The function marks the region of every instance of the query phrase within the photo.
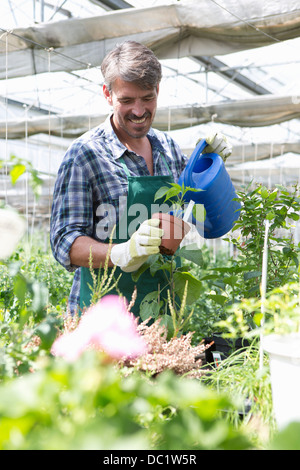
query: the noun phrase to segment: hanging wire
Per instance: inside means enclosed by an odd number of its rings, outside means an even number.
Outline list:
[[[51,115],[52,97],[51,86],[49,86],[49,98],[48,119],[48,207],[49,223],[50,225],[51,209],[51,199],[52,201],[51,192]],[[49,48],[47,51],[48,55],[48,72],[50,75],[51,71],[51,53],[53,52],[53,48]]]
[[[266,297],[267,277],[268,254],[268,235],[270,223],[268,219],[265,222],[265,227],[264,244],[263,253],[262,272],[261,295],[261,311],[262,317],[261,321],[260,344],[260,371],[263,366],[263,347],[262,342],[263,336],[263,332],[262,332],[264,324],[265,316],[265,301]]]
[[[254,162],[256,163],[257,161],[258,145],[256,141],[255,145],[254,156]],[[252,187],[254,183],[254,182],[256,179],[256,164],[255,164],[254,168],[254,172],[253,176]]]
[[[217,1],[213,0],[210,1],[216,4],[216,5],[224,10],[232,16],[234,17],[248,26],[261,34],[277,42],[282,42],[281,40],[276,38],[269,34],[261,30],[257,27],[252,24],[248,21],[242,18],[236,14],[226,8],[222,5],[220,5]]]
[[[52,53],[53,51],[53,55],[60,57],[75,63],[78,65],[82,66],[82,68],[86,68],[91,65],[91,64],[67,55],[59,51],[52,47],[50,48],[46,46],[24,36],[18,34],[11,30],[7,30],[4,28],[0,27],[0,31],[4,33],[8,33],[22,41],[27,42],[31,47],[34,51],[36,55],[37,54],[39,49],[43,51],[48,52],[50,49]],[[92,67],[99,68],[100,70],[100,66],[92,64]],[[55,63],[55,62],[52,58],[52,63],[56,64]]]
[[[29,197],[28,190],[29,192],[28,183],[28,172],[26,171],[24,176],[25,180],[25,208],[26,224],[27,228],[26,233],[27,241],[28,243],[29,227]],[[25,113],[25,157],[26,163],[28,160],[28,110],[26,105],[24,105]]]
[[[272,187],[272,168],[273,150],[273,142],[271,142],[270,145],[270,161],[268,175],[268,188],[271,189]]]
[[[283,185],[284,185],[283,174],[283,167],[281,163],[280,168],[280,184]],[[283,157],[284,151],[284,145],[282,145],[281,148],[281,157]]]
[[[244,186],[245,182],[245,170],[244,166],[245,158],[245,146],[243,142],[242,147],[242,162],[243,166],[242,171],[242,183]]]
[[[8,157],[8,84],[8,39],[9,31],[3,34],[5,34],[5,158],[4,181],[5,203],[6,204],[8,204],[8,191],[7,187],[8,173],[8,161],[7,163]],[[1,39],[3,35],[1,35],[0,39]]]

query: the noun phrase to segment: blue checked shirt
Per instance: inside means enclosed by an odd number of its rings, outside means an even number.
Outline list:
[[[72,314],[76,312],[79,301],[80,279],[80,268],[71,264],[69,254],[71,246],[78,236],[89,236],[102,241],[97,235],[96,227],[97,221],[96,211],[100,204],[106,203],[114,205],[116,209],[117,224],[119,214],[118,209],[119,198],[127,195],[127,177],[120,161],[121,156],[130,172],[134,176],[150,176],[145,160],[141,157],[130,151],[120,142],[111,125],[109,116],[104,123],[88,132],[73,142],[66,153],[59,169],[53,195],[50,235],[51,248],[55,259],[69,271],[75,271],[73,283],[69,299],[69,309]],[[187,160],[176,143],[165,133],[150,128],[148,136],[152,146],[154,175],[168,175],[170,170],[176,183],[185,165]],[[169,169],[165,165],[161,156],[162,151]]]

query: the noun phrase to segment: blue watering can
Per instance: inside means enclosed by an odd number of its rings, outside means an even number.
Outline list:
[[[197,145],[188,161],[187,166],[181,174],[177,184],[203,190],[198,192],[189,191],[185,194],[184,199],[187,204],[191,199],[197,204],[203,204],[206,212],[205,221],[201,223],[193,217],[193,222],[201,236],[207,239],[217,238],[221,237],[230,231],[238,218],[241,205],[237,200],[234,200],[237,196],[229,175],[225,167],[224,162],[220,155],[213,153],[202,153],[208,144],[203,138]]]

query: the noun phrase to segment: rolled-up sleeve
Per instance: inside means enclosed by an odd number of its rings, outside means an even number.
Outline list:
[[[92,193],[88,177],[87,178],[85,167],[74,162],[73,158],[65,158],[65,159],[59,170],[54,188],[50,228],[50,238],[51,248],[55,259],[69,271],[74,271],[78,266],[71,264],[69,253],[72,245],[77,237],[82,236],[91,236],[93,232],[93,218]]]

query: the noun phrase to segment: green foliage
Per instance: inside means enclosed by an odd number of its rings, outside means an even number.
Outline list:
[[[29,184],[36,198],[40,196],[41,192],[41,188],[43,183],[43,181],[40,176],[42,173],[35,169],[31,161],[18,157],[14,155],[11,155],[9,160],[5,163],[8,167],[11,181],[12,185],[15,185],[20,177],[25,174],[29,174]],[[4,161],[0,159],[0,168],[4,165]]]
[[[241,337],[250,338],[258,338],[262,331],[264,335],[273,333],[281,335],[300,331],[300,287],[299,282],[290,282],[268,292],[265,299],[255,298],[245,299],[241,302],[235,304],[229,309],[227,318],[218,323],[219,327],[224,331],[224,335],[231,338]],[[249,319],[250,315],[257,327],[249,330]]]
[[[196,343],[210,330],[223,327],[228,337],[247,336],[251,341],[251,346],[223,360],[220,367],[213,369],[200,380],[185,379],[166,372],[152,379],[140,372],[119,367],[100,354],[89,350],[72,365],[51,356],[50,348],[61,326],[73,276],[56,263],[46,249],[42,249],[40,243],[33,243],[30,251],[21,246],[12,257],[0,266],[0,450],[95,449],[208,450],[261,448],[272,449],[299,449],[298,423],[294,423],[280,433],[276,430],[273,418],[272,399],[267,357],[264,357],[263,369],[259,368],[259,352],[257,338],[260,332],[261,312],[260,285],[264,220],[270,220],[268,288],[264,309],[265,317],[264,332],[287,332],[299,329],[299,248],[290,236],[290,226],[299,214],[299,200],[296,189],[291,193],[279,187],[274,192],[260,186],[253,191],[240,192],[239,197],[244,198],[241,216],[233,233],[238,233],[232,240],[239,254],[234,259],[219,253],[215,262],[206,246],[201,250],[177,250],[185,265],[179,265],[176,259],[158,255],[145,266],[154,275],[161,268],[170,283],[163,292],[152,293],[145,302],[143,314],[156,318],[169,307],[171,313],[168,317],[174,334],[188,330],[195,331]],[[263,437],[250,426],[258,417],[267,428],[267,436]],[[251,405],[250,411],[244,408],[249,401]],[[20,166],[15,177],[23,171]]]
[[[37,367],[38,359],[50,350],[52,344],[62,323],[63,316],[66,312],[67,296],[70,290],[72,280],[72,276],[56,263],[48,251],[43,251],[37,238],[29,256],[26,244],[19,248],[6,262],[0,264],[0,382],[24,373]]]
[[[93,305],[98,301],[105,295],[106,295],[115,288],[117,289],[119,278],[120,280],[121,274],[116,280],[114,276],[115,274],[116,266],[113,267],[109,273],[109,266],[108,266],[110,254],[111,247],[108,251],[104,264],[104,267],[100,266],[97,275],[95,269],[93,269],[93,263],[92,254],[90,250],[89,267],[93,283],[94,284],[89,286],[92,292],[90,304]]]
[[[261,185],[249,192],[245,190],[238,193],[242,206],[240,217],[232,231],[240,231],[240,237],[231,240],[240,252],[239,261],[243,268],[248,267],[248,271],[244,271],[244,278],[247,290],[254,293],[259,291],[258,284],[261,277],[261,271],[266,219],[270,222],[268,241],[268,285],[269,289],[283,284],[290,280],[298,266],[299,246],[295,246],[291,232],[293,222],[299,220],[300,200],[298,193],[298,187],[294,186],[290,191],[278,184],[274,190],[269,190]]]
[[[61,323],[61,319],[47,310],[48,306],[48,291],[45,285],[35,280],[30,280],[23,275],[18,266],[13,275],[13,286],[12,293],[14,296],[14,313],[0,304],[0,381],[35,368],[35,362],[43,350],[49,350],[57,334],[58,328]],[[30,343],[37,337],[39,338],[38,348],[36,343],[30,347]]]
[[[39,450],[136,449],[179,449],[246,449],[250,444],[244,433],[237,432],[230,423],[223,420],[221,410],[233,408],[232,402],[225,396],[202,387],[199,382],[177,377],[171,373],[163,373],[151,382],[149,378],[134,372],[125,378],[112,364],[110,365],[96,353],[91,351],[86,353],[74,364],[68,364],[63,361],[48,359],[43,368],[33,374],[26,374],[20,379],[9,382],[0,388],[0,450]]]
[[[156,319],[160,316],[162,322],[168,327],[170,336],[175,336],[185,331],[192,312],[185,310],[185,306],[190,306],[199,298],[202,287],[201,282],[190,272],[189,263],[182,267],[181,262],[185,257],[189,261],[192,257],[195,263],[202,264],[202,260],[201,251],[190,246],[189,249],[183,248],[177,251],[174,256],[164,256],[160,254],[150,256],[147,261],[141,268],[132,275],[133,280],[136,281],[144,270],[149,269],[152,276],[155,276],[158,271],[163,271],[166,281],[166,285],[159,291],[151,292],[146,295],[141,303],[140,312],[141,319],[144,321],[148,318]]]
[[[250,345],[240,350],[233,353],[228,357],[222,360],[219,367],[215,368],[213,373],[203,377],[203,381],[207,386],[220,391],[231,396],[233,400],[240,404],[235,409],[228,412],[228,418],[233,422],[238,423],[240,419],[240,414],[244,415],[243,427],[248,424],[251,417],[259,417],[262,423],[268,426],[268,430],[270,434],[274,433],[276,429],[276,424],[273,417],[272,395],[269,371],[268,366],[268,359],[264,356],[264,361],[263,368],[260,368],[260,352],[258,343],[254,340]]]
[[[31,302],[32,296],[32,291],[36,290],[35,303],[38,302],[38,292],[45,299],[41,301],[55,309],[58,305],[66,309],[67,301],[73,278],[73,274],[68,272],[54,260],[48,245],[44,247],[41,237],[39,235],[34,236],[30,243],[23,243],[5,263],[0,263],[0,305],[9,311],[11,317],[15,316],[19,310],[22,303],[26,305]]]
[[[207,266],[206,272],[200,273],[199,280],[207,285],[207,296],[214,306],[213,318],[217,320],[216,328],[220,328],[223,322],[227,323],[232,318],[231,330],[239,317],[237,316],[231,317],[233,306],[247,299],[260,299],[261,293],[260,289],[262,272],[262,261],[265,232],[265,221],[270,220],[268,243],[267,292],[271,290],[297,280],[299,263],[300,244],[296,245],[292,235],[293,222],[299,219],[300,201],[298,194],[298,189],[295,185],[290,191],[278,185],[274,190],[270,190],[259,184],[255,189],[249,191],[247,187],[237,193],[242,206],[239,218],[232,230],[230,238],[226,238],[236,247],[237,254],[234,258],[218,261],[215,266]],[[254,310],[244,308],[245,329],[251,329],[256,328],[259,318],[257,313],[254,319]],[[198,311],[195,307],[194,317],[196,323]]]
[[[198,278],[190,272],[190,263],[181,266],[182,261],[193,262],[194,265],[201,266],[203,263],[202,254],[198,247],[189,246],[178,249],[174,256],[153,255],[149,257],[146,263],[143,264],[138,271],[132,274],[132,279],[136,282],[142,273],[149,269],[152,276],[156,275],[158,271],[162,271],[166,280],[165,286],[159,291],[151,292],[146,295],[141,303],[140,310],[140,316],[143,321],[149,318],[156,320],[159,316],[162,323],[168,328],[169,336],[176,336],[185,331],[193,312],[189,307],[199,299],[202,289],[202,285]],[[170,210],[176,216],[181,217],[183,212],[184,205],[187,192],[198,192],[202,189],[197,189],[174,183],[170,183],[169,186],[163,186],[155,194],[154,201],[163,199],[163,203],[172,203]],[[205,210],[203,204],[194,204],[192,213],[196,219],[204,221],[205,217]]]
[[[164,186],[159,189],[155,194],[154,201],[164,198],[164,202],[171,202],[172,206],[171,208],[175,216],[182,214],[182,211],[185,204],[185,197],[188,192],[199,192],[203,190],[189,187],[184,185],[185,184],[180,185],[176,183],[170,183],[169,186]],[[197,204],[195,203],[193,207],[192,213],[195,218],[199,221],[204,221],[206,216],[206,212],[203,204]]]
[[[299,440],[300,432],[300,422],[294,422],[289,424],[286,428],[282,430],[277,434],[274,437],[268,445],[267,450],[300,450],[300,438]]]

